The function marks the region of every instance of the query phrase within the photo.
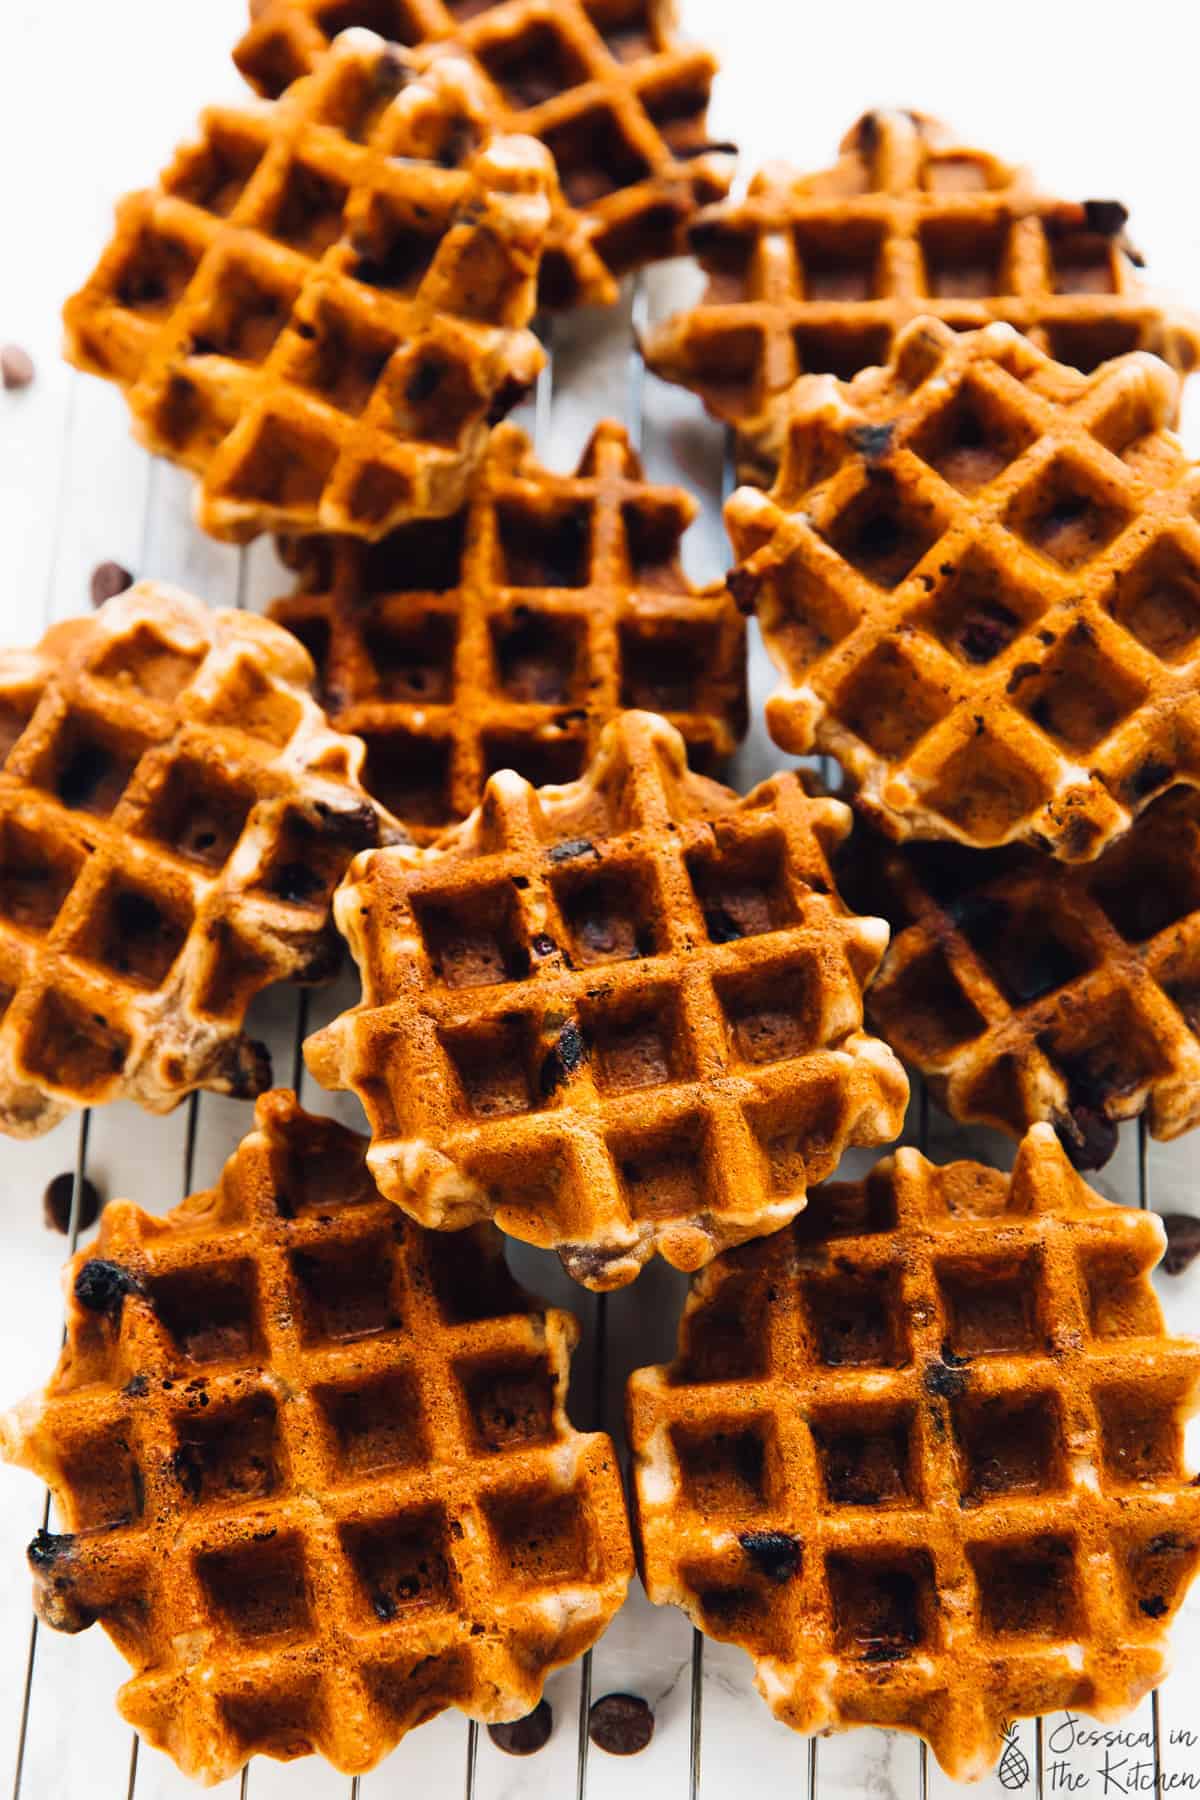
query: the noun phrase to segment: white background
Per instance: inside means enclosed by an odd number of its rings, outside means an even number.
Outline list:
[[[0,340],[25,344],[38,362],[38,382],[26,395],[0,395],[0,642],[30,643],[48,621],[82,609],[90,567],[112,556],[142,574],[178,581],[215,604],[262,603],[285,584],[267,545],[243,555],[202,540],[190,525],[188,481],[132,446],[116,392],[71,373],[58,361],[59,307],[101,250],[116,195],[151,180],[202,104],[242,92],[227,53],[243,25],[243,0],[4,0],[0,13]],[[966,5],[963,0],[809,5],[800,0],[684,0],[686,27],[721,53],[725,68],[712,118],[714,135],[741,141],[745,170],[781,154],[808,168],[828,164],[843,131],[867,106],[894,103],[943,115],[969,140],[1036,166],[1046,192],[1124,199],[1154,280],[1200,300],[1200,210],[1196,197],[1197,30],[1187,3]],[[144,1750],[131,1772],[131,1739],[110,1704],[123,1666],[98,1631],[73,1639],[38,1637],[22,1793],[31,1796],[179,1796],[191,1790],[164,1758]],[[79,1126],[70,1121],[44,1141],[0,1149],[0,1405],[43,1381],[61,1330],[57,1272],[64,1245],[40,1224],[40,1196],[47,1177],[74,1164]],[[591,1753],[584,1776],[590,1800],[681,1800],[689,1793],[690,1632],[681,1616],[649,1608],[636,1585],[627,1608],[594,1655],[593,1693],[627,1688],[651,1699],[659,1721],[652,1747],[634,1762]],[[707,1645],[702,1669],[702,1800],[724,1800],[752,1783],[762,1800],[807,1793],[808,1748],[766,1714],[739,1653]],[[553,408],[539,448],[564,468],[600,414],[638,406],[629,378],[629,298],[615,314],[557,330]],[[649,382],[645,388],[646,452],[656,475],[689,478],[707,508],[687,553],[694,574],[720,573],[721,436],[690,399]],[[15,1754],[29,1644],[28,1582],[21,1550],[40,1519],[41,1495],[26,1475],[0,1469],[0,1785]],[[117,1106],[93,1118],[88,1166],[106,1195],[126,1194],[159,1212],[180,1197],[187,1110],[160,1121]],[[557,1800],[575,1792],[579,1670],[551,1679],[556,1730],[546,1751],[524,1763],[501,1756],[482,1736],[473,1792],[481,1800]],[[610,1303],[606,1422],[616,1428],[624,1372],[670,1352],[680,1285],[659,1267]],[[819,1745],[819,1791],[918,1800],[919,1764],[913,1741],[863,1731]],[[466,1725],[453,1713],[416,1733],[361,1787],[364,1797],[458,1795],[467,1781]],[[1199,1726],[1200,1594],[1177,1625],[1178,1670],[1162,1694],[1163,1767],[1173,1790],[1200,1789],[1200,1748],[1169,1740]],[[1151,1753],[1139,1747],[1105,1750],[1074,1744],[1070,1725],[1047,1723],[1045,1791],[1104,1797],[1132,1790]],[[255,1800],[345,1797],[349,1783],[311,1761],[290,1768],[254,1763],[247,1786]],[[246,1123],[246,1108],[207,1096],[199,1105],[195,1186],[209,1183]],[[1194,1140],[1151,1150],[1150,1199],[1162,1209],[1198,1207]],[[576,1386],[576,1417],[587,1424],[594,1301],[563,1281],[554,1262],[521,1251],[520,1272],[581,1313],[589,1332]],[[1175,1329],[1200,1328],[1200,1264],[1188,1278],[1159,1284]],[[289,1078],[296,1003],[282,996],[257,1023],[275,1041],[277,1077]],[[1136,1203],[1136,1134],[1130,1129],[1099,1185],[1114,1198]],[[641,300],[656,316],[682,291],[678,272],[657,272]],[[766,772],[775,760],[759,730],[740,765],[744,782]],[[934,1117],[932,1146],[941,1157],[963,1152],[965,1138]],[[753,689],[760,704],[771,677],[756,654]],[[1023,1726],[1018,1741],[1033,1764],[1034,1728]],[[1149,1732],[1148,1702],[1129,1727]],[[1005,1144],[971,1145],[1007,1158]],[[335,1106],[306,1087],[309,1104]]]

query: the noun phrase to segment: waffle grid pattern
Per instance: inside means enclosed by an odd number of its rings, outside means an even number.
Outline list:
[[[828,377],[808,377],[794,389],[785,463],[772,495],[740,489],[725,511],[740,566],[729,582],[740,600],[756,602],[766,642],[787,683],[768,701],[767,722],[775,741],[795,753],[820,748],[840,759],[869,814],[890,836],[950,838],[981,848],[1022,839],[1068,861],[1092,859],[1172,782],[1200,780],[1200,524],[1200,477],[1165,424],[1175,406],[1177,381],[1158,360],[1135,353],[1086,377],[1051,361],[1003,324],[961,337],[934,321],[917,321],[898,341],[894,363],[845,387]]]
[[[796,776],[777,777],[743,799],[686,770],[682,740],[659,718],[631,712],[609,725],[590,773],[575,786],[538,793],[510,773],[493,778],[479,813],[431,850],[357,859],[338,896],[335,916],[362,972],[363,1001],[305,1044],[306,1060],[318,1081],[358,1092],[373,1127],[369,1165],[382,1191],[426,1224],[449,1228],[489,1215],[508,1233],[557,1251],[571,1275],[596,1289],[623,1286],[656,1251],[677,1267],[696,1268],[723,1246],[778,1227],[803,1206],[808,1183],[831,1171],[846,1144],[887,1142],[900,1131],[908,1087],[891,1051],[862,1032],[862,989],[885,947],[880,922],[850,917],[832,889],[828,858],[849,827],[849,811],[835,801],[809,799]]]
[[[327,979],[338,961],[329,900],[353,853],[379,841],[381,820],[358,781],[363,746],[331,731],[308,690],[313,670],[304,652],[276,626],[240,613],[214,612],[172,590],[144,583],[107,604],[98,615],[54,627],[36,652],[5,652],[0,667],[0,1124],[16,1136],[45,1132],[71,1108],[128,1096],[161,1113],[198,1085],[252,1097],[270,1083],[268,1053],[241,1031],[253,995],[275,981]]]
[[[574,476],[555,475],[537,464],[527,438],[513,425],[496,428],[465,512],[449,522],[415,524],[370,550],[342,539],[296,546],[302,572],[297,592],[274,603],[270,615],[303,639],[319,669],[319,692],[336,728],[360,735],[368,746],[365,783],[422,841],[473,811],[492,772],[508,766],[536,786],[578,779],[596,750],[603,726],[623,707],[658,711],[682,733],[694,767],[716,773],[732,753],[746,726],[745,624],[725,587],[696,592],[678,564],[679,541],[698,509],[683,489],[649,485],[623,428],[611,421],[596,428]]]
[[[951,1778],[978,1777],[996,1761],[1007,1720],[1069,1707],[1108,1719],[1129,1710],[1165,1672],[1165,1630],[1200,1562],[1200,1493],[1183,1466],[1183,1424],[1200,1395],[1200,1352],[1191,1341],[1167,1339],[1147,1273],[1163,1251],[1162,1227],[1150,1216],[1109,1206],[1082,1186],[1049,1127],[1037,1126],[1021,1146],[1012,1180],[972,1163],[937,1169],[906,1148],[861,1183],[822,1189],[791,1229],[721,1259],[695,1281],[674,1366],[636,1372],[628,1393],[645,1581],[651,1599],[683,1605],[704,1632],[750,1650],[763,1696],[782,1720],[804,1733],[867,1723],[920,1731]]]
[[[497,4],[458,0],[266,0],[234,54],[240,70],[260,92],[276,96],[317,63],[335,34],[348,26],[367,26],[416,53],[418,63],[447,52],[468,58],[483,86],[493,128],[529,134],[545,143],[555,158],[566,200],[552,220],[541,286],[542,304],[552,307],[611,302],[617,296],[614,277],[681,251],[684,226],[697,208],[726,194],[732,175],[731,147],[712,144],[705,121],[716,61],[708,51],[679,42],[670,0],[510,0]]]
[[[119,1696],[123,1716],[186,1771],[210,1782],[230,1777],[252,1755],[294,1756],[317,1750],[345,1773],[371,1768],[409,1729],[453,1703],[486,1720],[519,1717],[536,1705],[547,1670],[585,1650],[620,1604],[632,1567],[619,1473],[610,1440],[574,1433],[564,1414],[568,1363],[579,1329],[571,1314],[539,1311],[506,1273],[498,1242],[476,1232],[440,1240],[422,1232],[376,1195],[362,1164],[363,1140],[302,1113],[290,1093],[261,1099],[255,1125],[212,1193],[194,1197],[161,1222],[122,1202],[107,1207],[98,1244],[72,1262],[68,1345],[51,1389],[4,1422],[4,1450],[51,1482],[67,1531],[37,1538],[30,1551],[40,1614],[52,1626],[77,1631],[99,1618],[136,1672]]]
[[[446,514],[460,504],[489,428],[533,381],[545,357],[528,326],[555,177],[548,153],[530,139],[494,138],[477,150],[486,122],[477,82],[463,63],[443,59],[418,79],[402,53],[365,32],[346,34],[314,72],[277,102],[211,109],[203,115],[199,140],[180,150],[155,190],[128,196],[118,208],[116,233],[87,284],[66,305],[69,357],[126,389],[136,431],[148,448],[198,473],[198,522],[215,535],[243,542],[260,531],[337,531],[374,539],[407,518]]]
[[[738,428],[742,479],[771,485],[787,428],[783,397],[801,373],[829,373],[845,378],[891,359],[898,334],[918,316],[936,316],[959,332],[1005,320],[1057,360],[1087,372],[1118,354],[1149,349],[1186,373],[1200,357],[1200,321],[1168,305],[1142,282],[1122,231],[1126,211],[1116,202],[1073,203],[1040,196],[1028,174],[981,150],[961,145],[937,122],[904,112],[867,114],[848,134],[836,167],[807,177],[783,165],[771,165],[754,178],[745,199],[711,206],[694,221],[689,238],[710,280],[699,306],[664,321],[647,340],[647,360],[658,375],[696,390],[716,416]]]
[[[868,1018],[906,1062],[920,1071],[954,1118],[1021,1134],[1041,1119],[1053,1124],[1077,1167],[1100,1167],[1117,1147],[1117,1122],[1145,1111],[1152,1135],[1168,1140],[1200,1125],[1200,792],[1180,787],[1163,796],[1096,862],[1065,870],[1032,851],[980,853],[939,845],[890,846],[860,826],[836,872],[849,904],[887,916],[894,936],[867,999]]]

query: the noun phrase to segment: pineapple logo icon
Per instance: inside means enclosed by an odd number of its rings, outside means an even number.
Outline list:
[[[1030,1765],[1017,1740],[1017,1721],[1009,1721],[1004,1728],[1005,1747],[998,1768],[998,1775],[1001,1786],[1008,1791],[1020,1791],[1028,1785],[1030,1777]]]

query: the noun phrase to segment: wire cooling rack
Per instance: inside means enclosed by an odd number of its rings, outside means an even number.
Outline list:
[[[724,1800],[752,1778],[761,1800],[839,1800],[843,1791],[894,1800],[922,1800],[951,1786],[913,1738],[869,1729],[828,1740],[802,1739],[775,1723],[753,1691],[746,1657],[702,1638],[674,1610],[650,1608],[636,1581],[625,1609],[592,1653],[548,1683],[555,1727],[545,1751],[519,1762],[500,1753],[477,1725],[452,1712],[412,1734],[375,1773],[350,1780],[309,1759],[285,1767],[258,1758],[219,1792],[245,1800],[380,1800],[391,1794],[488,1800],[685,1800]],[[127,556],[139,575],[176,582],[216,605],[260,607],[291,584],[266,543],[236,552],[210,543],[191,527],[187,477],[132,450],[117,396],[74,376],[68,401],[46,622],[82,609],[84,569],[93,550]],[[646,377],[636,349],[636,332],[679,300],[676,272],[660,271],[627,284],[620,308],[543,327],[548,363],[523,422],[551,467],[572,468],[591,425],[607,415],[623,418],[654,479],[682,481],[706,503],[684,554],[692,574],[707,579],[726,567],[719,504],[732,478],[720,435],[691,399]],[[111,1701],[124,1666],[97,1630],[71,1641],[47,1633],[19,1603],[6,1623],[14,1702],[13,1800],[99,1794],[135,1800],[177,1800],[193,1786],[121,1724]],[[1088,1795],[1200,1789],[1200,1740],[1192,1745],[1187,1708],[1200,1674],[1200,1605],[1193,1601],[1178,1623],[1178,1674],[1113,1737],[1067,1715],[1014,1726],[1000,1769],[982,1785],[983,1794]],[[71,1120],[22,1159],[21,1188],[71,1164],[74,1176],[68,1250],[77,1245],[84,1177],[160,1212],[214,1177],[250,1121],[246,1106],[206,1094],[161,1121],[121,1105]],[[621,1436],[622,1388],[630,1368],[670,1357],[685,1283],[658,1263],[619,1294],[596,1296],[570,1285],[555,1259],[515,1244],[509,1250],[520,1278],[580,1315],[585,1331],[573,1376],[572,1411],[577,1423]],[[308,1105],[361,1127],[353,1100],[316,1093],[305,1075],[300,1047],[307,1032],[353,999],[346,976],[331,992],[264,995],[250,1026],[271,1044],[277,1082],[290,1082]],[[1098,1184],[1112,1198],[1143,1207],[1187,1185],[1192,1154],[1185,1147],[1153,1152],[1141,1126],[1126,1128],[1118,1154]],[[611,1690],[641,1693],[656,1710],[651,1748],[630,1762],[592,1747],[587,1728],[591,1700]],[[949,1126],[916,1091],[905,1137],[940,1160],[972,1153],[1008,1166],[1013,1148],[1005,1140]],[[753,728],[732,777],[744,789],[785,761],[764,736],[760,709],[772,677],[757,639],[751,657]],[[1200,1284],[1164,1288],[1173,1328],[1200,1327]],[[5,1534],[2,1553],[11,1560],[51,1511],[48,1496]],[[36,1200],[23,1191],[23,1231],[35,1231]],[[849,1158],[852,1174],[870,1165],[871,1153]],[[47,1309],[52,1296],[41,1290],[31,1303]]]

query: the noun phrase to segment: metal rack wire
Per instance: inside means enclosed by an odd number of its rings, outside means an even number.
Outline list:
[[[580,1294],[576,1304],[589,1318],[593,1356],[586,1418],[580,1422],[590,1429],[613,1429],[615,1422],[605,1416],[610,1341],[608,1296]],[[645,424],[645,377],[636,342],[648,308],[647,286],[639,276],[631,285],[631,338],[625,382],[625,422],[635,448],[642,450]],[[693,1629],[689,1662],[687,1800],[701,1800],[704,1717],[705,1639]],[[38,1665],[39,1625],[35,1616],[30,1624],[11,1800],[31,1800],[26,1778],[26,1755],[31,1707]],[[581,1661],[576,1731],[575,1800],[586,1800],[589,1772],[593,1655],[590,1650]],[[540,331],[547,359],[535,394],[533,434],[538,453],[545,455],[555,399],[555,344],[552,324],[544,321]],[[92,1119],[84,1110],[78,1122],[67,1246],[73,1256],[78,1243]],[[805,1800],[821,1800],[821,1743],[812,1738],[796,1742],[797,1793]],[[187,1104],[178,1197],[191,1193],[201,1126],[201,1096],[193,1093]],[[290,1069],[292,1086],[302,1098],[305,1077],[302,1046],[307,1030],[309,995],[302,989],[297,994]],[[476,1722],[465,1720],[461,1788],[466,1800],[477,1800],[480,1730]],[[1143,1117],[1137,1127],[1137,1203],[1144,1211],[1150,1204],[1149,1138]],[[139,570],[147,570],[159,464],[151,463],[147,484]],[[1035,1722],[1034,1794],[1044,1800],[1047,1790],[1046,1731],[1041,1719]],[[1163,1733],[1158,1692],[1151,1697],[1154,1793],[1161,1793]],[[914,1081],[918,1148],[927,1151],[930,1133],[928,1093]],[[141,1741],[132,1733],[124,1800],[137,1800]],[[930,1800],[930,1767],[927,1746],[921,1742],[913,1800]],[[248,586],[248,552],[237,554],[236,605],[246,605]],[[73,376],[65,410],[64,435],[69,443],[79,377]],[[251,1763],[240,1774],[240,1800],[253,1800],[255,1771]],[[52,566],[43,608],[49,624],[57,570]],[[727,493],[734,480],[732,455],[726,451],[722,490]],[[360,1777],[347,1778],[348,1800],[360,1800]],[[52,1501],[46,1494],[37,1523],[48,1528]],[[66,479],[61,480],[56,504],[59,526],[66,498]]]

